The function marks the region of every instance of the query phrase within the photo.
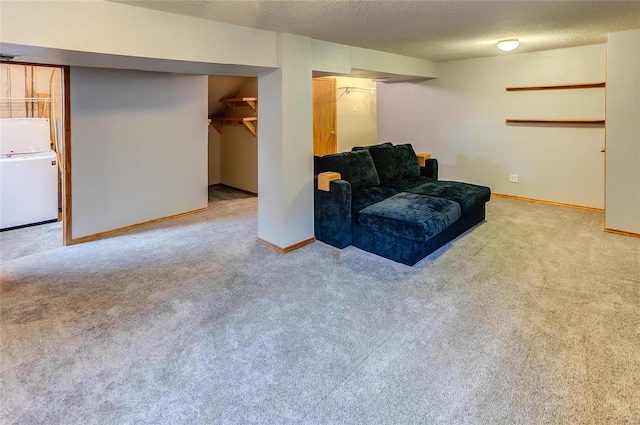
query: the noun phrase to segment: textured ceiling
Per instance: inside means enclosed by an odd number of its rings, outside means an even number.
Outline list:
[[[202,1],[180,0],[111,0],[124,4],[244,26],[308,36],[317,39],[389,52],[436,61],[440,61],[505,54],[495,49],[495,42],[499,39],[516,37],[520,39],[522,46],[513,53],[528,52],[601,43],[606,43],[607,33],[640,28],[640,1],[500,1],[340,0],[218,0]]]

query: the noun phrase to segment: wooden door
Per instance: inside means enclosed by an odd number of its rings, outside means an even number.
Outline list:
[[[314,156],[320,156],[337,152],[337,123],[336,100],[336,80],[333,78],[315,78],[313,81],[313,125],[314,147]]]

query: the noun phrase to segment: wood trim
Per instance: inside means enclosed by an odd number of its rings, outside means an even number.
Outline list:
[[[72,239],[68,245],[89,242],[114,236],[121,234],[127,231],[135,229],[151,224],[170,220],[206,211],[210,208],[207,205],[207,207],[194,210],[169,216],[151,220],[115,229],[74,239]]]
[[[553,90],[576,89],[601,88],[607,87],[605,82],[598,82],[596,83],[589,83],[575,84],[563,85],[541,86],[519,87],[507,87],[505,91],[525,91],[548,90]]]
[[[605,227],[603,232],[610,233],[625,236],[631,237],[640,238],[640,233],[631,232],[614,229]]]
[[[328,171],[328,172],[319,173],[317,182],[318,189],[324,191],[330,191],[330,181],[341,179],[340,173]]]
[[[426,165],[426,160],[431,158],[431,154],[427,153],[417,153],[416,155],[418,159],[419,164],[421,167],[425,167]]]
[[[257,238],[257,242],[274,250],[282,254],[286,254],[290,252],[315,242],[317,238],[312,237],[302,241],[284,248],[282,248],[276,245],[261,238]]]
[[[67,246],[73,244],[72,229],[72,157],[71,119],[70,66],[63,66],[61,71],[63,75],[63,120],[64,124],[63,145],[63,167],[62,198],[63,246]]]
[[[607,156],[606,152],[607,144],[607,131],[605,127],[604,138],[604,156],[603,160],[604,176],[604,188],[603,192],[605,213],[605,225],[607,221],[607,173]],[[605,81],[608,81],[608,50],[605,50]],[[609,91],[605,90],[604,112],[605,120],[607,116],[607,95]]]
[[[589,211],[593,212],[604,213],[604,209],[569,204],[550,201],[541,200],[530,198],[501,194],[495,193],[491,193],[492,197],[496,197],[501,198],[515,200],[542,204],[561,207],[583,210]]]
[[[540,120],[518,119],[507,119],[504,121],[508,124],[541,124],[564,125],[605,125],[605,120]]]

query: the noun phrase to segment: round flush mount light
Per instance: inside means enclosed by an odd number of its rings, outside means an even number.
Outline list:
[[[519,42],[518,39],[510,39],[506,40],[499,40],[496,47],[502,51],[509,52],[514,50],[519,46]]]

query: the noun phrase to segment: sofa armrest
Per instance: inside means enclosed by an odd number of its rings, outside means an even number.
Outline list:
[[[330,191],[330,181],[341,179],[340,173],[334,172],[324,172],[318,174],[317,187],[319,190],[326,191]]]
[[[438,161],[434,158],[430,158],[425,160],[425,165],[420,167],[420,175],[431,178],[438,181]]]
[[[339,248],[344,248],[352,243],[352,220],[351,209],[352,193],[350,183],[344,180],[333,180],[329,182],[329,191],[318,190],[318,178],[316,175],[314,185],[314,227],[316,239]]]

